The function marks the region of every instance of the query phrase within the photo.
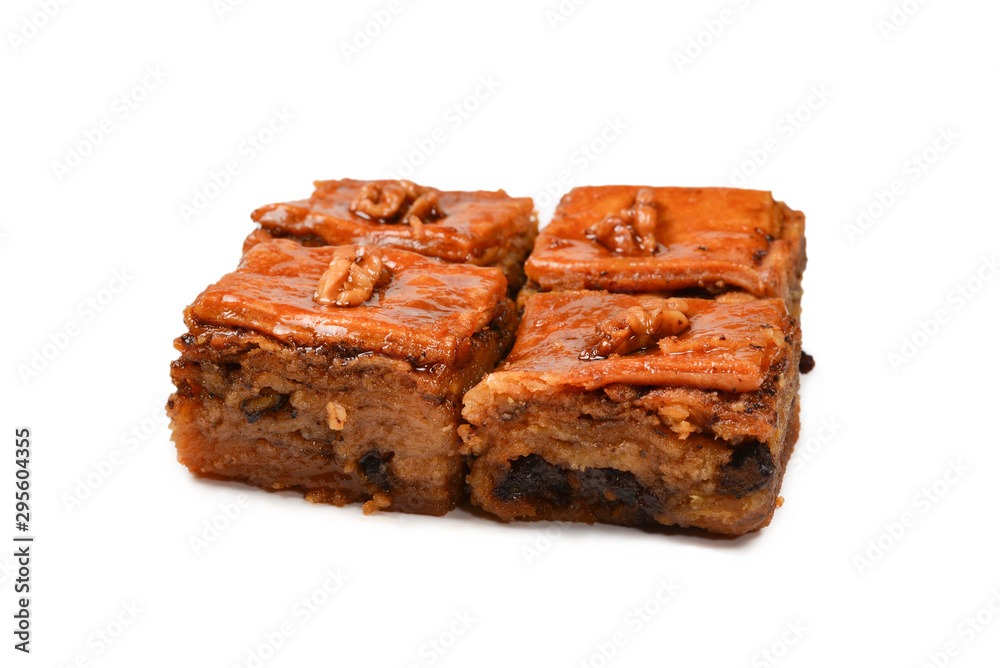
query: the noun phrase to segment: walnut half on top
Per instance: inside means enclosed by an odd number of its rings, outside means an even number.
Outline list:
[[[406,180],[397,181],[369,181],[361,188],[350,205],[350,212],[367,219],[383,223],[408,224],[419,232],[423,224],[431,223],[441,218],[442,214],[438,208],[438,191]]]
[[[635,306],[617,311],[610,317],[596,325],[594,333],[588,337],[586,346],[579,356],[581,360],[605,359],[613,354],[624,355],[637,350],[654,347],[660,338],[679,335],[691,325],[687,317],[688,307],[683,299],[650,299],[644,301],[643,306]]]
[[[637,191],[635,201],[631,207],[614,214],[609,214],[586,230],[587,237],[613,253],[632,256],[642,255],[652,256],[658,246],[655,234],[657,223],[657,212],[654,200],[654,191],[649,188],[642,188]]]
[[[390,279],[389,269],[384,265],[382,252],[378,249],[359,246],[341,246],[334,250],[329,267],[320,278],[314,300],[321,305],[357,306],[367,301],[375,289],[388,283]]]

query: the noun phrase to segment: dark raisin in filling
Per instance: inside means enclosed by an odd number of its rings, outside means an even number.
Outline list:
[[[578,471],[568,470],[550,463],[539,455],[533,454],[513,460],[509,474],[495,487],[495,496],[502,501],[525,500],[530,501],[540,507],[547,506],[554,509],[565,508],[575,501],[589,508],[596,518],[604,520],[627,520],[633,523],[653,522],[652,515],[657,514],[660,503],[656,496],[640,484],[633,473],[610,468],[588,468]]]
[[[569,475],[576,477],[580,487],[578,494],[586,498],[592,502],[611,507],[618,505],[634,507],[640,504],[645,506],[656,499],[651,495],[647,495],[632,473],[610,468],[595,469],[589,468],[579,472],[573,472]]]
[[[374,485],[383,491],[388,491],[392,488],[390,462],[395,453],[382,454],[377,451],[372,451],[363,456],[359,461],[359,469],[365,477],[367,482]]]
[[[532,454],[518,459],[512,462],[510,471],[503,481],[496,487],[495,494],[501,500],[508,501],[525,499],[558,507],[567,505],[570,501],[571,489],[564,470],[549,463],[539,455]]]
[[[720,491],[724,494],[735,496],[740,498],[767,485],[771,480],[775,471],[774,463],[769,449],[765,443],[754,441],[733,451],[729,462],[722,467],[719,478]]]

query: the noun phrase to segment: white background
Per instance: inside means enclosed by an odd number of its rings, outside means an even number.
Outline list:
[[[3,8],[0,259],[4,306],[3,455],[0,459],[0,633],[4,666],[95,665],[320,666],[769,666],[920,665],[994,666],[1000,651],[1000,546],[997,515],[997,269],[1000,236],[996,208],[1000,56],[995,33],[1000,6],[983,1],[907,3],[891,33],[892,1],[587,2],[553,25],[555,2],[408,1],[349,62],[343,48],[389,0],[357,3],[248,1],[221,15],[211,0],[165,3],[69,2],[46,19],[32,0],[8,0]],[[538,199],[543,220],[552,213],[550,190],[582,184],[744,185],[767,190],[807,214],[809,255],[804,304],[805,346],[819,364],[803,383],[803,431],[782,492],[786,502],[768,529],[733,541],[604,527],[500,524],[459,511],[441,519],[377,514],[306,503],[300,496],[197,480],[177,463],[162,413],[182,310],[203,287],[234,267],[255,206],[308,195],[313,178],[382,177],[402,161],[421,163],[411,178],[442,188],[499,188]],[[13,651],[13,431],[33,428],[33,653]],[[239,503],[239,515],[197,555],[190,540]],[[284,623],[293,633],[259,665],[250,658]],[[316,590],[337,570],[349,580],[330,596]],[[221,189],[209,185],[230,160],[240,169]],[[314,595],[325,602],[306,618],[295,602]],[[181,215],[206,188],[211,196],[196,215]],[[269,136],[274,110],[295,117]],[[663,580],[678,590],[667,603],[656,600]],[[270,140],[251,156],[247,136]],[[856,228],[859,207],[874,215]]]

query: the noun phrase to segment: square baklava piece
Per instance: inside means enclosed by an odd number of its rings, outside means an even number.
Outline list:
[[[238,269],[204,291],[184,313],[188,330],[175,344],[182,356],[171,366],[176,390],[167,403],[179,461],[196,473],[244,481],[271,489],[300,489],[313,501],[336,503],[365,502],[365,511],[380,509],[438,515],[452,509],[462,494],[464,467],[458,432],[462,395],[492,370],[511,345],[517,319],[500,270],[442,262],[404,251],[358,246],[308,247],[287,239],[258,243],[246,253]]]
[[[541,231],[525,267],[528,279],[525,298],[533,292],[590,289],[630,293],[652,293],[709,298],[722,296],[731,301],[752,298],[784,298],[793,316],[798,317],[801,292],[801,279],[805,264],[804,215],[773,199],[770,192],[724,188],[689,188],[622,186],[577,187],[563,197],[550,224]]]
[[[466,394],[462,435],[471,463],[471,502],[503,520],[550,520],[695,527],[722,534],[739,535],[769,524],[776,505],[783,472],[797,437],[800,331],[782,299],[764,299],[733,303],[691,298],[668,298],[588,291],[538,293],[528,300],[513,351],[503,365]]]
[[[261,226],[246,239],[244,250],[269,238],[289,238],[310,246],[357,244],[406,250],[445,261],[500,268],[506,276],[512,296],[524,283],[523,265],[537,235],[537,220],[532,199],[511,197],[503,191],[442,191],[407,181],[342,179],[315,182],[312,196],[305,200],[266,205],[253,212],[252,218]]]

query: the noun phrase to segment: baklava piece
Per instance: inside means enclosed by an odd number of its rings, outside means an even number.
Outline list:
[[[307,247],[286,239],[260,243],[248,251],[238,269],[205,290],[184,313],[189,331],[175,342],[181,356],[171,367],[176,390],[167,404],[179,461],[196,473],[240,480],[271,489],[305,490],[310,500],[340,505],[364,500],[366,512],[379,509],[439,515],[453,508],[462,494],[464,469],[458,433],[462,395],[492,369],[510,347],[517,322],[513,304],[505,295],[505,280],[498,269],[445,263],[404,251],[359,246]]]
[[[526,265],[528,280],[524,298],[537,291],[596,289],[628,293],[652,293],[710,298],[722,296],[732,302],[755,298],[781,298],[787,301],[791,314],[798,318],[801,293],[801,279],[806,263],[803,214],[775,201],[770,192],[721,188],[660,188],[629,186],[577,187],[562,198],[552,222],[541,231]]]
[[[580,291],[538,293],[528,300],[514,349],[505,364],[466,394],[462,435],[471,463],[470,483],[472,503],[504,520],[553,520],[698,527],[715,533],[737,535],[768,525],[773,514],[786,465],[798,434],[799,328],[781,299],[764,299],[738,303]]]
[[[531,198],[512,198],[503,191],[448,192],[418,185],[409,181],[376,180],[370,181],[346,179],[315,182],[313,195],[306,200],[266,205],[253,212],[252,217],[261,227],[247,238],[243,250],[269,238],[290,238],[310,246],[356,244],[405,250],[450,262],[500,268],[507,279],[510,293],[514,296],[524,283],[523,263],[531,250],[537,233],[537,220]]]

